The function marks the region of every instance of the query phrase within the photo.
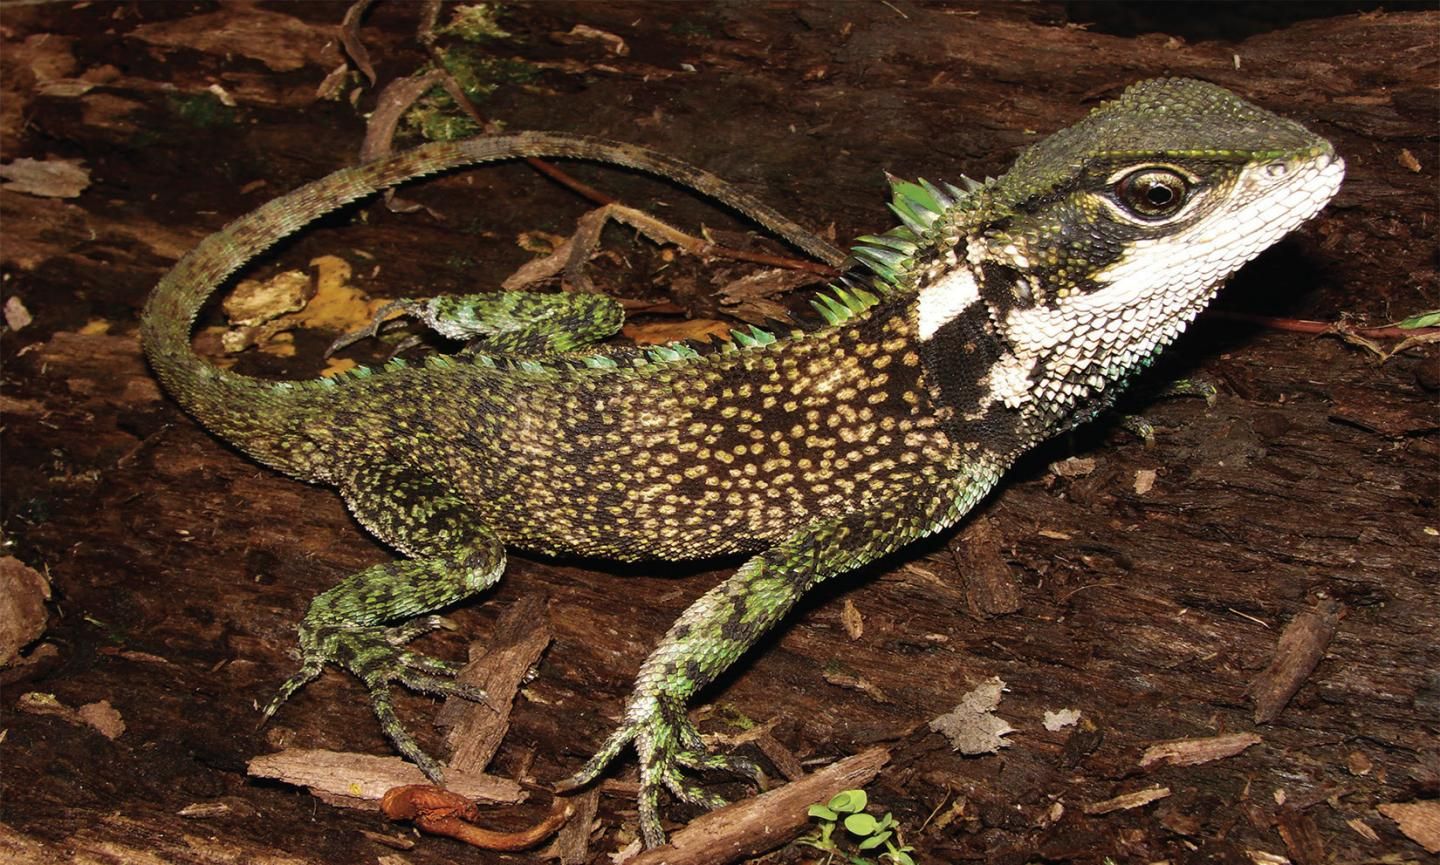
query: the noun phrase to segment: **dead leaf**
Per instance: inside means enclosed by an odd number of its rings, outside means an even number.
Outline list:
[[[629,48],[624,39],[615,34],[583,24],[575,24],[569,32],[555,32],[550,34],[550,38],[554,41],[565,45],[573,45],[582,43],[586,41],[597,41],[604,44],[608,52],[616,56],[626,56],[630,53]]]
[[[252,327],[276,319],[282,315],[303,309],[314,292],[310,276],[303,271],[293,270],[283,272],[265,280],[242,280],[222,303],[222,309],[233,326]]]
[[[811,285],[819,281],[815,274],[789,269],[771,268],[748,274],[725,285],[716,292],[717,300],[729,313],[746,322],[757,324],[772,320],[788,323],[793,320],[788,308],[774,298],[801,287]]]
[[[1074,726],[1080,720],[1081,714],[1078,710],[1067,708],[1056,711],[1045,710],[1043,717],[1043,726],[1047,731],[1056,732],[1067,727]]]
[[[1069,458],[1051,463],[1049,469],[1054,475],[1064,478],[1076,478],[1088,476],[1096,470],[1097,462],[1094,458],[1076,457]]]
[[[1388,803],[1379,805],[1377,810],[1396,823],[1398,829],[1408,838],[1418,844],[1431,854],[1440,853],[1440,800],[1424,800],[1405,803]]]
[[[724,322],[710,319],[689,319],[676,322],[657,322],[640,325],[627,324],[622,329],[621,334],[640,345],[658,345],[687,340],[708,342],[712,336],[727,341],[730,337],[731,326]]]
[[[15,331],[22,329],[32,323],[33,318],[23,302],[17,296],[12,296],[5,301],[3,309],[3,315],[6,326]]]
[[[1014,731],[1013,727],[993,713],[1000,703],[1006,683],[998,677],[992,677],[964,695],[955,709],[930,721],[929,728],[945,736],[956,750],[967,755],[996,753],[999,749],[1011,745],[1003,737]]]
[[[82,160],[63,160],[59,159],[39,160],[21,157],[6,165],[0,165],[0,178],[10,181],[4,185],[8,190],[44,198],[75,198],[90,185],[89,171],[84,168]]]
[[[126,726],[120,713],[106,699],[81,706],[76,713],[79,719],[112,741],[116,739],[125,732]]]
[[[282,273],[268,280],[249,280],[241,282],[221,306],[237,327],[220,337],[226,353],[236,353],[252,346],[269,354],[292,357],[295,350],[291,331],[300,328],[346,333],[367,326],[382,303],[351,283],[352,268],[344,259],[331,255],[321,255],[310,261],[313,276],[298,270]],[[336,369],[338,364],[332,363],[326,374]]]
[[[144,24],[129,32],[129,36],[162,48],[183,48],[221,56],[236,55],[258,60],[274,72],[294,71],[311,64],[330,69],[339,58],[334,27],[311,25],[294,16],[246,5],[233,5],[215,12],[171,21]]]
[[[51,598],[49,583],[45,576],[13,557],[0,558],[0,667],[9,666],[19,655],[22,649],[35,641],[44,633],[48,618],[45,602]]]

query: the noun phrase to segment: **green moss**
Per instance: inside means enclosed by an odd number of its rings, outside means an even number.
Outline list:
[[[499,4],[484,3],[456,6],[450,23],[437,29],[437,33],[456,36],[466,41],[477,42],[505,38],[512,35],[499,26],[498,17],[503,7]]]
[[[207,93],[167,96],[166,101],[167,110],[184,123],[195,128],[223,128],[235,126],[238,121],[238,110],[225,105],[214,95]]]
[[[470,101],[482,102],[503,85],[527,85],[538,77],[540,71],[529,63],[512,59],[491,57],[468,45],[460,45],[441,51],[440,61]],[[483,130],[455,102],[445,88],[437,85],[425,94],[405,115],[405,125],[428,140],[453,140],[475,135]]]

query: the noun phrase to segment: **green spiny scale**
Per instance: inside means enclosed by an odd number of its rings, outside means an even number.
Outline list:
[[[841,280],[842,284],[848,286],[850,293],[859,303],[860,307],[856,309],[857,312],[861,311],[877,304],[880,302],[880,298],[873,294],[857,283],[853,283],[847,280]]]
[[[653,362],[660,363],[670,363],[678,361],[685,357],[679,349],[679,344],[672,344],[652,347],[646,351],[647,358]],[[698,356],[691,350],[691,356]]]
[[[913,254],[906,254],[892,249],[880,248],[869,246],[852,247],[853,254],[868,265],[879,265],[893,271],[898,272],[904,269],[904,265],[909,261]]]
[[[916,212],[910,205],[909,201],[897,200],[888,204],[889,209],[912,231],[917,235],[921,237],[928,235],[929,229],[933,221],[932,217],[939,214],[932,214],[928,211]]]
[[[850,310],[843,304],[823,293],[817,293],[816,297],[811,300],[811,304],[825,319],[829,325],[836,326],[846,321],[850,316]]]
[[[856,246],[852,246],[852,250],[863,247],[873,248],[877,247],[895,251],[906,256],[912,255],[920,248],[916,240],[889,235],[864,235],[856,238]]]
[[[978,181],[963,174],[959,178],[961,188],[959,189],[947,183],[947,187],[958,197],[963,197],[980,190],[984,188],[985,182]]]
[[[168,390],[206,426],[267,465],[336,487],[359,522],[407,557],[366,568],[315,599],[300,628],[301,667],[265,712],[335,662],[365,682],[383,731],[434,779],[441,770],[399,725],[389,694],[394,685],[478,700],[483,694],[453,683],[451,666],[403,648],[432,621],[386,626],[466,600],[500,578],[507,548],[632,560],[750,554],[732,576],[694,601],[643,663],[618,728],[565,787],[592,782],[632,742],[640,759],[639,822],[647,846],[663,843],[658,804],[665,788],[690,802],[714,801],[684,774],[699,767],[745,768],[737,759],[711,756],[685,710],[690,697],[725,671],[816,584],[957,523],[1026,449],[1105,410],[1118,391],[1191,321],[1230,273],[1320,209],[1337,190],[1344,168],[1326,141],[1211,84],[1164,78],[1135,85],[1076,124],[1026,149],[1000,179],[941,186],[896,182],[889,204],[903,226],[859,242],[853,271],[811,302],[828,326],[773,335],[753,329],[705,352],[678,345],[571,355],[619,328],[619,304],[588,298],[495,297],[412,307],[440,332],[480,333],[495,346],[469,363],[360,368],[315,387],[283,388],[211,367],[193,354],[189,338],[196,314],[219,284],[280,238],[349,202],[420,176],[507,157],[592,157],[669,176],[719,199],[834,267],[846,262],[843,252],[709,174],[651,151],[578,137],[523,133],[433,144],[335,173],[263,206],[202,241],[155,287],[140,323],[147,358]]]
[[[394,357],[387,360],[384,365],[384,369],[387,371],[392,371],[406,368],[408,364],[403,358],[398,357]]]
[[[899,181],[892,184],[892,192],[896,203],[905,206],[918,216],[924,218],[927,213],[937,215],[944,210],[944,206],[925,188],[915,183],[904,181]]]
[[[953,206],[957,201],[957,197],[952,195],[934,184],[923,178],[917,178],[917,182],[940,206],[940,210],[946,210]]]
[[[731,334],[733,345],[744,349],[761,347],[775,343],[777,338],[773,334],[754,325],[750,325],[748,331],[731,329]]]
[[[855,288],[847,288],[844,283],[832,287],[832,291],[836,299],[846,307],[850,313],[861,313],[878,302],[878,298],[868,293]]]
[[[451,356],[437,353],[425,355],[424,361],[427,367],[434,369],[450,369],[456,366],[455,360]]]
[[[882,284],[876,286],[882,288],[886,285],[896,287],[902,285],[902,275],[883,262],[873,259],[864,262],[865,266],[878,277],[882,280]]]

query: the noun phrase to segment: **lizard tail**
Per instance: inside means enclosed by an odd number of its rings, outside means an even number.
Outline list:
[[[255,256],[318,217],[407,180],[471,164],[524,157],[574,158],[600,160],[663,176],[694,189],[746,215],[813,256],[833,264],[844,257],[835,248],[777,212],[711,174],[674,159],[634,146],[571,135],[524,132],[432,144],[336,172],[268,203],[204,239],[162,278],[148,299],[139,327],[143,348],[159,379],[180,404],[203,424],[265,464],[305,479],[321,479],[323,451],[305,447],[307,426],[324,412],[326,391],[251,378],[214,367],[195,354],[190,343],[191,330],[201,308],[218,287]]]

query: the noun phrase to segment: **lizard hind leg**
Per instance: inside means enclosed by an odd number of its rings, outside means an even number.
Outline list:
[[[663,789],[688,802],[713,807],[719,800],[685,777],[683,770],[722,768],[755,777],[759,771],[746,760],[711,754],[685,711],[688,701],[745,653],[761,635],[778,623],[808,590],[836,574],[862,566],[919,537],[953,524],[993,486],[1000,472],[988,465],[975,463],[953,477],[938,479],[933,485],[905,488],[849,513],[816,519],[774,546],[745,562],[730,578],[701,596],[679,617],[641,667],[619,726],[579,772],[557,785],[564,791],[589,784],[630,744],[636,749],[640,764],[639,823],[647,847],[657,847],[666,841],[659,815],[659,796]]]
[[[396,684],[426,693],[485,701],[484,691],[454,681],[459,666],[404,648],[413,638],[447,624],[432,613],[485,590],[499,578],[505,567],[504,545],[496,534],[477,520],[468,505],[444,485],[402,467],[378,465],[364,467],[337,485],[356,518],[380,539],[402,551],[408,558],[367,567],[314,599],[299,629],[301,666],[264,709],[265,717],[270,717],[287,698],[318,675],[328,662],[344,668],[364,682],[380,725],[397,749],[437,782],[441,777],[441,766],[422,749],[397,718],[390,694]]]
[[[541,357],[581,349],[616,333],[624,322],[624,310],[617,301],[604,295],[572,292],[550,294],[516,291],[395,300],[381,308],[366,328],[338,337],[326,354],[333,353],[364,338],[377,336],[394,311],[415,318],[440,335],[455,340],[482,340],[483,350],[489,353]]]

